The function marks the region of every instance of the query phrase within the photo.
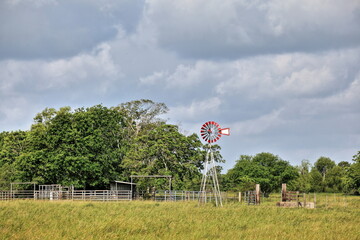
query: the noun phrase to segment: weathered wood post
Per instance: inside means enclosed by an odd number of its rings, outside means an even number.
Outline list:
[[[256,184],[256,190],[255,188],[256,194],[256,199],[255,204],[260,204],[260,184]]]
[[[238,197],[239,202],[241,203],[241,192],[239,192]]]
[[[284,202],[286,202],[287,198],[286,200],[286,183],[283,183],[282,186],[282,197],[281,201]]]
[[[299,200],[300,196],[299,191],[296,191],[296,199],[298,207],[300,206],[298,205],[302,204],[300,202],[300,198]]]

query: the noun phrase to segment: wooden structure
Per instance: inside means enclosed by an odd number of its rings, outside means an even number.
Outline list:
[[[287,191],[286,184],[282,184],[281,201],[279,202],[277,202],[277,206],[284,207],[300,207],[311,208],[315,208],[315,206],[314,202],[307,202],[306,199],[306,195],[305,193],[301,193],[298,191]]]
[[[260,195],[261,193],[260,188],[260,184],[256,184],[255,191],[249,191],[245,192],[245,201],[246,201],[248,205],[259,205],[260,203]],[[239,201],[241,201],[241,192],[239,196]]]
[[[134,189],[132,190],[136,191],[136,183],[127,182],[121,181],[115,181],[110,183],[110,190],[117,190],[115,191],[122,190],[129,190]]]

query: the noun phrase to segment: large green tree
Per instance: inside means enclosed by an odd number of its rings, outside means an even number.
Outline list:
[[[177,126],[168,124],[160,124],[145,134],[140,135],[135,138],[124,160],[122,165],[125,170],[123,176],[125,179],[130,175],[173,175],[173,189],[193,189],[195,185],[198,189],[198,184],[200,180],[200,170],[203,166],[204,159],[205,157],[203,147],[197,135],[193,134],[188,137],[180,133]],[[157,187],[164,187],[158,185],[165,184],[164,181],[157,181]]]
[[[314,166],[322,175],[325,182],[326,175],[328,171],[332,169],[332,168],[336,166],[335,162],[329,158],[328,157],[324,157],[322,156],[315,162]]]
[[[15,181],[20,180],[19,172],[16,167],[16,163],[15,162],[28,147],[27,137],[28,133],[24,131],[16,131],[12,132],[4,132],[0,133],[0,189],[8,189],[11,182]]]
[[[107,186],[111,180],[114,180],[121,170],[120,164],[128,146],[126,141],[124,141],[127,135],[127,127],[122,112],[99,105],[84,109],[80,108],[73,111],[68,107],[61,108],[57,111],[54,109],[46,109],[35,117],[35,121],[28,135],[28,141],[31,145],[16,159],[16,165],[21,173],[21,178],[25,181],[37,181],[40,183],[57,183],[65,185],[73,185],[79,188],[102,188]]]
[[[359,150],[357,154],[353,156],[353,158],[354,164],[353,162],[349,168],[348,166],[348,172],[347,170],[344,180],[345,178],[345,187],[347,191],[352,193],[359,194],[360,194],[360,152]]]
[[[311,175],[310,173],[311,165],[309,160],[302,160],[301,165],[300,165],[296,167],[298,171],[299,175],[299,177],[294,181],[292,186],[291,186],[294,190],[298,190],[303,192],[307,192],[311,191]]]
[[[8,185],[12,181],[36,181],[40,184],[52,184],[73,185],[77,188],[107,188],[111,180],[128,180],[130,174],[138,173],[143,174],[166,174],[174,176],[174,187],[178,189],[190,188],[197,185],[201,176],[199,171],[203,168],[204,154],[203,145],[195,134],[188,136],[181,134],[176,125],[169,125],[158,116],[165,113],[168,109],[165,104],[142,99],[122,104],[116,107],[109,108],[99,105],[87,108],[80,108],[73,110],[69,107],[64,107],[59,109],[47,108],[35,116],[34,123],[29,131],[6,132],[0,133],[0,186]],[[216,150],[216,158],[221,160],[221,156]]]
[[[163,103],[157,103],[147,99],[142,99],[140,100],[136,100],[128,102],[121,104],[114,109],[121,112],[122,112],[125,117],[125,121],[131,130],[130,133],[134,136],[138,135],[145,131],[153,129],[156,125],[161,124],[166,122],[158,116],[168,112],[168,107]]]
[[[256,156],[241,155],[239,160],[235,164],[234,168],[230,169],[224,177],[224,182],[226,190],[240,190],[238,191],[250,190],[254,188],[254,184],[260,184],[262,191],[268,193],[281,189],[281,183],[290,183],[298,177],[298,173],[295,167],[291,166],[288,162],[273,154],[264,152],[254,155]]]
[[[337,166],[335,162],[329,158],[327,157],[321,156],[323,157],[318,158],[314,165],[314,169],[311,171],[313,172],[312,177],[313,175],[312,184],[312,190],[315,191],[330,192],[337,191],[342,188],[342,184],[341,180],[343,172],[341,167]],[[321,177],[321,181],[318,176],[320,173]]]

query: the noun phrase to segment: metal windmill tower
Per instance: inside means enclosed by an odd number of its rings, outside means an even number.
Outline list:
[[[230,135],[230,129],[226,128],[222,129],[219,124],[213,121],[209,121],[202,125],[200,133],[203,139],[208,142],[208,147],[205,162],[205,166],[202,178],[199,199],[199,203],[206,203],[207,199],[207,186],[210,186],[212,191],[213,197],[215,201],[216,206],[222,206],[222,200],[219,185],[217,173],[216,166],[214,158],[214,153],[211,144],[215,142],[220,139],[222,135]]]

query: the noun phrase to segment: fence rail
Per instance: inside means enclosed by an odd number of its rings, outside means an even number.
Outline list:
[[[156,201],[197,201],[200,199],[198,198],[204,199],[204,202],[211,202],[214,198],[214,194],[210,192],[192,191],[158,191],[154,194],[153,199]]]
[[[138,198],[129,190],[78,190],[62,191],[18,190],[0,191],[0,201],[18,200],[22,199],[45,200],[62,200],[85,201],[130,201],[134,199],[145,199],[147,198],[137,196]],[[295,194],[291,192],[289,198],[297,200],[305,205],[313,202],[317,207],[321,207],[346,206],[348,205],[348,195],[340,193],[321,193]],[[215,199],[213,195],[210,191],[203,194],[199,191],[157,191],[154,195],[150,195],[150,199],[156,201],[199,201],[199,198],[206,196],[206,202],[211,202]],[[253,202],[253,198],[248,192],[234,193],[221,192],[223,202],[238,202],[241,204],[249,204],[249,202]],[[261,204],[269,205],[273,205],[282,200],[283,195],[280,193],[275,193],[265,196],[261,193],[260,200]]]
[[[114,201],[131,200],[132,196],[131,191],[125,190],[85,190],[63,191],[44,191],[22,190],[15,190],[11,191],[0,191],[0,200],[30,199],[39,200],[72,200],[95,201]]]
[[[150,197],[146,198],[146,194],[141,194],[133,195],[130,190],[79,190],[63,191],[21,190],[15,190],[11,191],[0,191],[0,200],[30,199],[39,200],[64,200],[87,201],[129,201],[135,199],[151,199],[157,201],[198,201],[200,197],[205,202],[211,202],[214,200],[214,196],[212,192],[190,191],[158,191],[150,195]],[[223,201],[237,201],[238,199],[237,194],[229,194],[225,192],[221,193]]]
[[[92,201],[117,201],[128,200],[132,200],[132,196],[131,191],[125,190],[77,190],[72,192],[72,198],[73,200]]]

